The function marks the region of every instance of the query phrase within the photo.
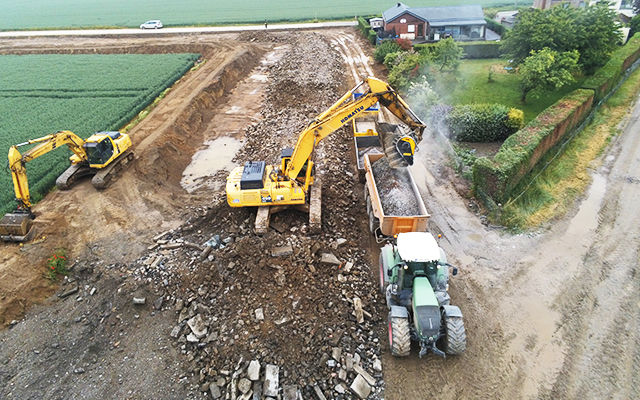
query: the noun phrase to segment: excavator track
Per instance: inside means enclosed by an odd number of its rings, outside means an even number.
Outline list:
[[[56,179],[56,185],[58,189],[63,190],[68,190],[81,178],[95,174],[96,171],[84,164],[75,164],[70,166],[67,170]]]
[[[101,190],[105,189],[109,185],[111,181],[128,163],[132,161],[134,157],[134,153],[128,149],[116,160],[106,167],[97,171],[91,181],[93,186],[97,189]]]

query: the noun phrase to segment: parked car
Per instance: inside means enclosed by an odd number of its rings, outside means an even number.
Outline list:
[[[140,29],[159,29],[163,27],[163,25],[161,21],[159,20],[150,20],[140,25]]]

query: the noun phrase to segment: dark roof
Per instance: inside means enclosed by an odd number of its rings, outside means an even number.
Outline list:
[[[429,7],[413,8],[398,2],[395,6],[383,12],[383,17],[385,22],[389,22],[406,13],[428,22],[432,26],[459,25],[482,25],[486,24],[483,11],[480,5],[455,6],[447,7]]]

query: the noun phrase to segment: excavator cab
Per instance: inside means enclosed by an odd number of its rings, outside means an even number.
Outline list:
[[[92,166],[97,165],[103,165],[107,163],[112,157],[114,152],[114,148],[113,144],[111,140],[107,135],[101,141],[97,142],[86,142],[83,146],[87,154],[89,164]]]

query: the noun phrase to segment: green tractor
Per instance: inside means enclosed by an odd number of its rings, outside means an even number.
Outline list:
[[[410,232],[397,234],[396,245],[390,243],[381,248],[380,261],[380,285],[390,310],[388,319],[389,339],[391,351],[394,356],[403,357],[409,355],[412,339],[420,344],[420,357],[426,355],[428,351],[443,357],[460,354],[466,349],[466,337],[461,310],[456,306],[450,305],[450,297],[448,293],[449,266],[444,251],[439,247],[434,237],[428,232]],[[457,275],[457,269],[453,266],[452,274]]]

